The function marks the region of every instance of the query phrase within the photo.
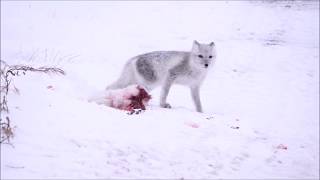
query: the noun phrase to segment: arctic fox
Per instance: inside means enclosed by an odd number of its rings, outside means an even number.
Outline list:
[[[190,52],[180,51],[156,51],[136,56],[132,58],[126,63],[119,79],[105,89],[115,89],[127,87],[128,85],[137,84],[143,86],[147,90],[151,90],[158,86],[162,86],[160,101],[160,106],[166,108],[172,108],[166,101],[171,85],[175,83],[190,87],[192,98],[198,112],[202,112],[202,107],[200,99],[199,89],[206,75],[209,68],[212,67],[215,62],[216,56],[216,50],[214,42],[208,44],[204,44],[194,41]]]

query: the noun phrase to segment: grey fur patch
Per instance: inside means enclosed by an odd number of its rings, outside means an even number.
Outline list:
[[[170,76],[171,76],[175,77],[183,74],[187,74],[189,70],[188,59],[189,58],[185,56],[183,60],[180,62],[182,63],[180,63],[171,69],[169,70]]]
[[[143,57],[139,57],[139,58],[136,62],[137,70],[141,75],[143,77],[148,81],[150,82],[154,82],[158,79],[157,78],[156,74],[152,65],[148,60],[148,59],[142,56]]]

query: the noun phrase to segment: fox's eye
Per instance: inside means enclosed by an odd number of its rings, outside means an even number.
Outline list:
[[[203,58],[203,56],[202,55],[198,55],[199,58]]]
[[[209,58],[211,59],[212,57],[210,54]]]

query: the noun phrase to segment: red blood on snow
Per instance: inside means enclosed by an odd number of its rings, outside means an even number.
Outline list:
[[[128,99],[132,101],[131,102],[129,105],[128,110],[131,111],[135,109],[140,109],[145,110],[146,108],[145,106],[151,98],[151,96],[147,93],[145,89],[139,86],[137,86],[137,88],[139,91],[137,95],[133,96],[132,96]]]

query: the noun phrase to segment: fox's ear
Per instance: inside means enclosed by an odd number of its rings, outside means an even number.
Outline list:
[[[215,44],[216,43],[212,42],[208,45],[213,46],[215,46]]]
[[[200,43],[198,41],[194,40],[193,42],[192,49],[193,52],[198,52],[200,48]]]
[[[194,40],[193,42],[192,51],[194,52],[198,52],[200,47],[200,43],[198,41]]]
[[[193,44],[199,46],[201,44],[197,41],[195,40],[194,39]]]

